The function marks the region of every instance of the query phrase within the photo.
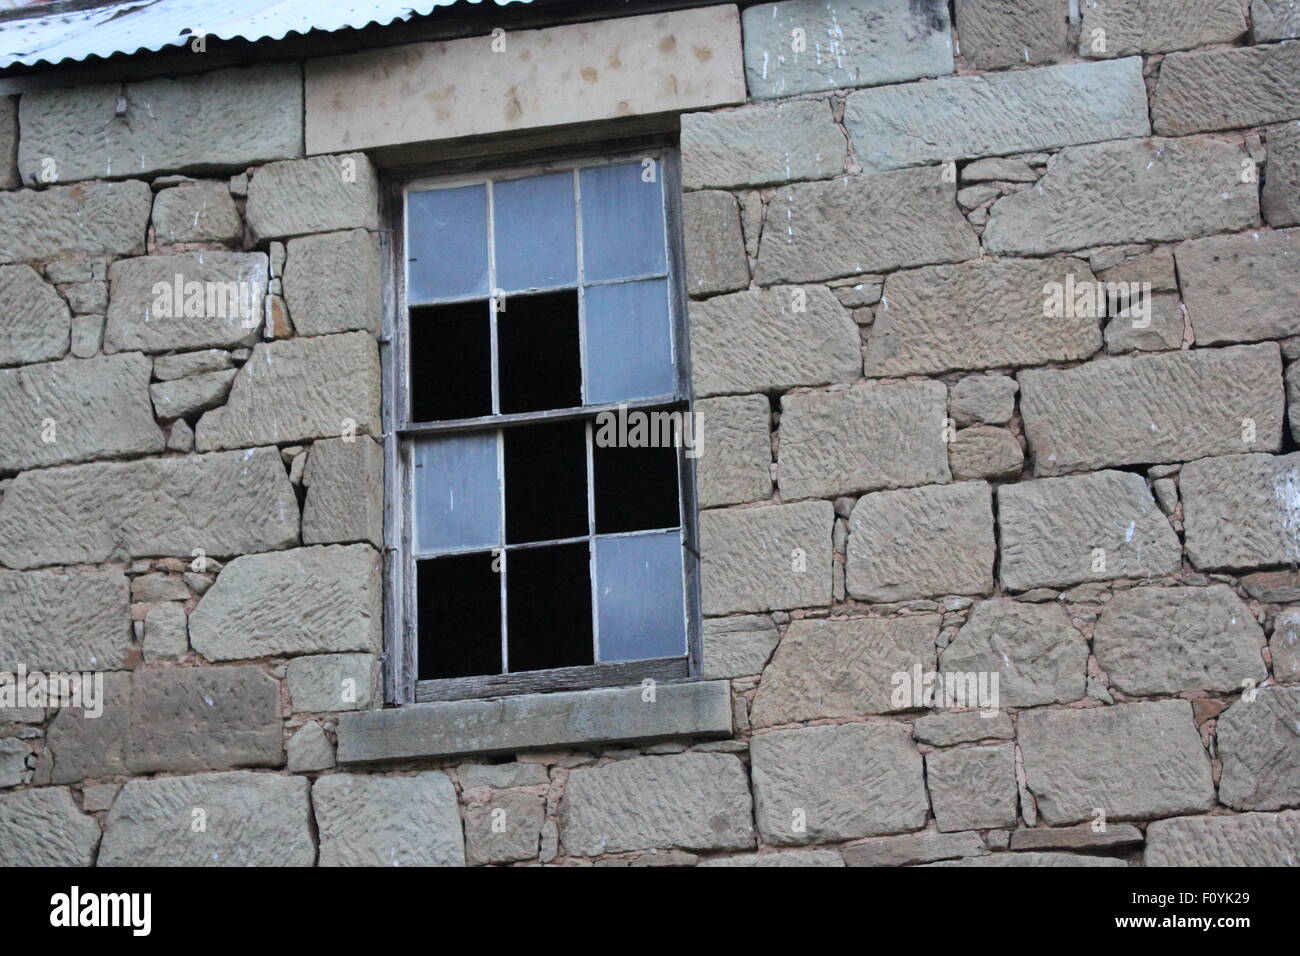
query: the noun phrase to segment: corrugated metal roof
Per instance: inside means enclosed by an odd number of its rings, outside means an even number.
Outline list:
[[[52,64],[185,46],[196,36],[249,40],[281,39],[290,34],[384,25],[428,14],[434,9],[462,2],[477,3],[481,0],[126,0],[88,8],[0,20],[0,69],[16,65]],[[494,0],[498,5],[531,0]]]

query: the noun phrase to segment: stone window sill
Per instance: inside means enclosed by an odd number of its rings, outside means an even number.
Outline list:
[[[514,696],[494,699],[413,704],[391,709],[352,713],[341,716],[338,728],[338,763],[349,765],[422,758],[647,741],[685,737],[719,738],[733,735],[729,681],[721,680],[656,685],[653,701],[644,700],[642,686]]]

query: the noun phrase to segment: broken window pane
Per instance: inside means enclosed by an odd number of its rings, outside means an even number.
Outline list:
[[[589,544],[585,542],[508,551],[506,564],[508,661],[511,672],[593,664],[590,559]]]
[[[595,529],[597,534],[676,528],[680,526],[680,512],[678,491],[678,453],[676,447],[602,447],[599,440],[593,443],[593,478],[595,502]],[[627,416],[633,429],[638,421],[646,422],[645,439],[662,440],[673,432],[669,426],[673,413],[628,411]],[[632,438],[637,434],[630,429],[627,437]]]
[[[552,293],[506,297],[504,310],[497,313],[500,412],[514,413],[581,406],[582,381],[577,298],[576,290]]]
[[[493,227],[496,269],[496,285],[507,293],[575,284],[577,279],[575,202],[572,170],[559,173],[496,182],[493,186]]]
[[[407,239],[408,277],[407,299],[409,304],[421,304],[439,300],[488,294],[487,215],[487,185],[475,185],[413,192],[408,195]]]
[[[498,432],[478,432],[469,434],[416,440],[414,447],[414,546],[419,554],[497,546],[500,542],[500,491],[498,479]]]
[[[662,274],[666,269],[665,234],[660,170],[657,159],[649,159],[647,166],[641,162],[593,167],[580,171],[580,186],[583,232],[584,277],[589,282],[610,279]]]
[[[421,680],[498,674],[502,671],[501,652],[501,596],[499,572],[493,569],[494,554],[487,552],[450,556],[417,562],[418,632],[418,676]]]
[[[666,279],[589,287],[584,291],[588,365],[588,404],[596,404],[671,395],[675,389],[671,328]]]
[[[554,540],[588,535],[586,443],[585,425],[581,420],[507,428],[503,431],[506,511],[506,539],[509,544]]]
[[[417,422],[442,421],[492,415],[492,383],[490,315],[488,301],[479,301],[410,309],[410,345],[411,419]]]
[[[599,659],[601,663],[676,657],[686,654],[686,637],[683,594],[682,549],[679,531],[658,534],[596,539],[596,564]]]

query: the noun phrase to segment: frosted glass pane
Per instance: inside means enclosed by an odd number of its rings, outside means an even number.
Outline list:
[[[585,292],[588,383],[587,404],[595,404],[673,394],[675,378],[672,357],[671,330],[666,279],[588,287]]]
[[[642,164],[637,163],[582,169],[580,178],[583,230],[584,272],[586,280],[591,281],[657,274],[666,271],[666,261],[662,193],[657,168],[654,182],[644,182]]]
[[[684,656],[687,651],[683,595],[682,549],[679,531],[665,533],[618,538],[597,538],[596,545],[597,606],[600,663]]]
[[[473,548],[496,547],[500,545],[500,497],[497,462],[497,432],[486,432],[467,435],[417,440],[414,450],[414,533],[416,550],[423,554]]]
[[[577,271],[576,238],[576,218],[572,171],[494,183],[493,189],[494,238],[498,286],[508,293],[530,289],[576,284]]]
[[[471,295],[486,295],[488,291],[487,216],[487,187],[481,184],[454,188],[438,189],[409,193],[407,201],[408,302],[415,304]]]

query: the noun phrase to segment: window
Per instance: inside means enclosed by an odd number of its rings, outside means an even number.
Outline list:
[[[402,186],[397,329],[390,346],[398,486],[394,514],[402,532],[393,585],[401,624],[393,632],[391,692],[399,701],[448,699],[685,678],[698,658],[693,472],[673,153],[661,150],[626,157],[551,164],[533,169],[411,181]]]

